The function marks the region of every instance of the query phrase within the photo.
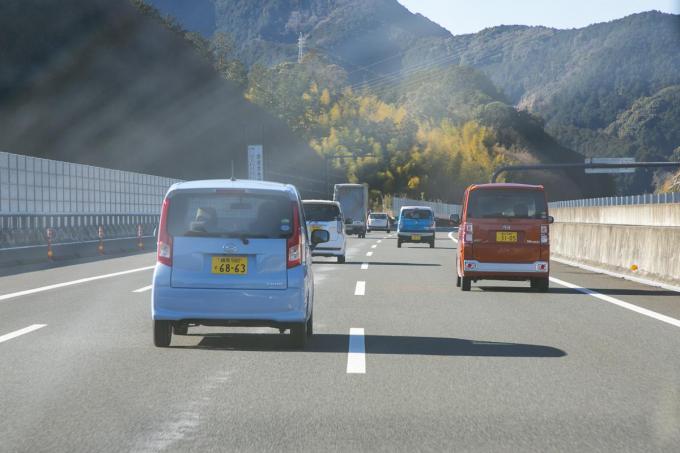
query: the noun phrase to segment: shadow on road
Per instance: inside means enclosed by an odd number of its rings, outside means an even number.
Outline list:
[[[367,262],[372,266],[413,266],[436,267],[441,267],[441,264],[431,263],[419,263],[397,262],[386,262],[364,261],[348,261],[342,265],[359,265],[363,264]],[[314,264],[338,264],[332,261],[313,261]]]
[[[604,295],[617,296],[663,296],[680,297],[680,293],[664,290],[621,289],[613,288],[587,288],[593,291]],[[533,290],[529,286],[525,287],[512,287],[490,286],[478,286],[479,289],[486,292],[501,292],[524,293],[537,293]],[[560,287],[550,287],[548,294],[561,294],[588,295],[575,289]]]
[[[540,345],[480,341],[452,338],[374,335],[366,335],[365,340],[366,354],[373,354],[440,356],[520,357],[565,357],[567,352],[556,348]],[[293,351],[297,349],[291,347],[289,334],[229,334],[211,334],[202,335],[190,334],[189,337],[203,337],[199,344],[194,346],[172,346],[174,348],[218,350],[270,351],[272,350]],[[304,352],[348,353],[349,336],[337,334],[316,334],[308,342]]]

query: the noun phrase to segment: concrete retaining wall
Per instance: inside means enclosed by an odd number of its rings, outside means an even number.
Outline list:
[[[680,284],[680,204],[655,204],[649,205],[614,206],[567,208],[552,209],[551,213],[556,221],[551,230],[551,251],[554,256],[589,265],[606,269],[633,276],[637,276],[675,285]],[[633,265],[637,266],[637,271],[630,270]]]

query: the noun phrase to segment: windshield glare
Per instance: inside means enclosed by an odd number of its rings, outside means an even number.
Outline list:
[[[467,214],[467,218],[508,218],[541,219],[547,218],[547,207],[543,191],[533,190],[507,190],[485,189],[471,191],[469,198]]]
[[[291,202],[285,195],[269,194],[261,194],[187,193],[179,193],[171,197],[168,221],[168,230],[171,236],[238,237],[284,237],[290,234],[292,218]]]

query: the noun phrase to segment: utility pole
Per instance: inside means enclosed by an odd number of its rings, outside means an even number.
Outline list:
[[[301,32],[299,33],[298,44],[298,64],[301,64],[303,60],[307,36]]]

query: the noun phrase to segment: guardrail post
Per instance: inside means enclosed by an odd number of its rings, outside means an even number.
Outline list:
[[[102,225],[100,225],[98,229],[98,233],[99,241],[98,250],[99,254],[104,254],[104,246],[103,242],[104,234],[104,229]]]
[[[142,225],[140,224],[138,224],[137,229],[138,247],[140,250],[143,249],[142,232]]]

